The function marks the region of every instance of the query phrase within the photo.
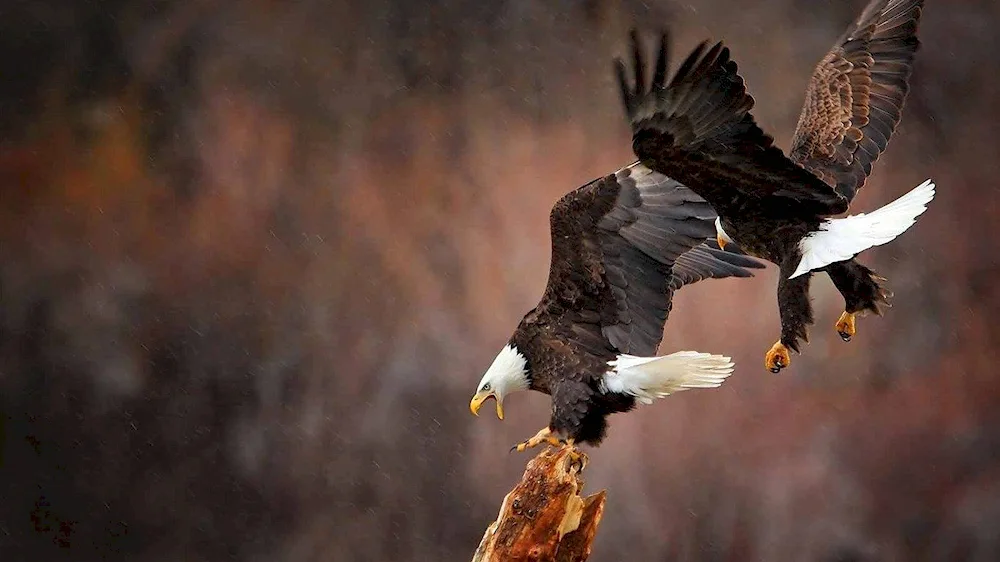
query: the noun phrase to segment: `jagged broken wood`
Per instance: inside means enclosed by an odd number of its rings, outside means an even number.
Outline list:
[[[504,498],[497,520],[488,527],[471,562],[529,561],[538,562],[585,561],[591,552],[591,545],[603,514],[606,492],[602,491],[587,497],[580,496],[584,483],[579,475],[586,458],[581,451],[573,447],[547,448],[529,462],[521,480]]]

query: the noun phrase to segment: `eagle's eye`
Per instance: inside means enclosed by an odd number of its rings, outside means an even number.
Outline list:
[[[485,383],[481,389],[482,392],[488,392],[491,388],[491,387],[490,383]]]

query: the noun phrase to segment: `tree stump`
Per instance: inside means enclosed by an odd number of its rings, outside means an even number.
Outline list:
[[[584,483],[579,474],[586,460],[585,455],[574,447],[553,448],[549,447],[529,462],[521,480],[504,498],[497,520],[488,527],[471,562],[531,561],[536,562],[577,562],[587,560],[591,551],[591,545],[602,517],[606,496],[605,490],[585,498],[580,496]]]

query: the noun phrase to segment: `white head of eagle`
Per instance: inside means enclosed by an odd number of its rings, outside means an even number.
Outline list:
[[[475,394],[470,403],[470,410],[476,415],[484,402],[489,398],[494,398],[496,402],[496,412],[499,419],[503,420],[503,410],[502,405],[504,397],[509,393],[528,389],[530,385],[526,359],[513,343],[508,343],[499,353],[481,380]]]

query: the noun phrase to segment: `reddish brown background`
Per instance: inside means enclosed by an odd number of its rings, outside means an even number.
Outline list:
[[[519,318],[538,298],[548,271],[548,208],[562,193],[630,161],[629,141],[608,67],[633,20],[647,29],[670,23],[680,50],[708,37],[727,39],[759,103],[757,118],[786,147],[809,71],[865,1],[502,1],[198,2],[17,2],[0,9],[0,444],[0,560],[465,560],[527,460],[506,450],[547,421],[547,397],[526,394],[507,401],[508,421],[470,417],[467,397]],[[998,122],[997,5],[990,0],[930,1],[905,118],[855,208],[869,211],[932,176],[940,195],[911,232],[862,258],[889,278],[897,304],[884,319],[863,319],[855,342],[842,344],[831,327],[843,304],[825,278],[813,284],[818,321],[806,352],[780,377],[764,372],[761,357],[778,332],[773,267],[752,280],[707,282],[679,293],[662,351],[688,348],[734,354],[740,369],[721,390],[685,394],[612,420],[611,437],[592,457],[587,487],[611,493],[594,560],[1000,560],[1000,378],[998,374]]]

